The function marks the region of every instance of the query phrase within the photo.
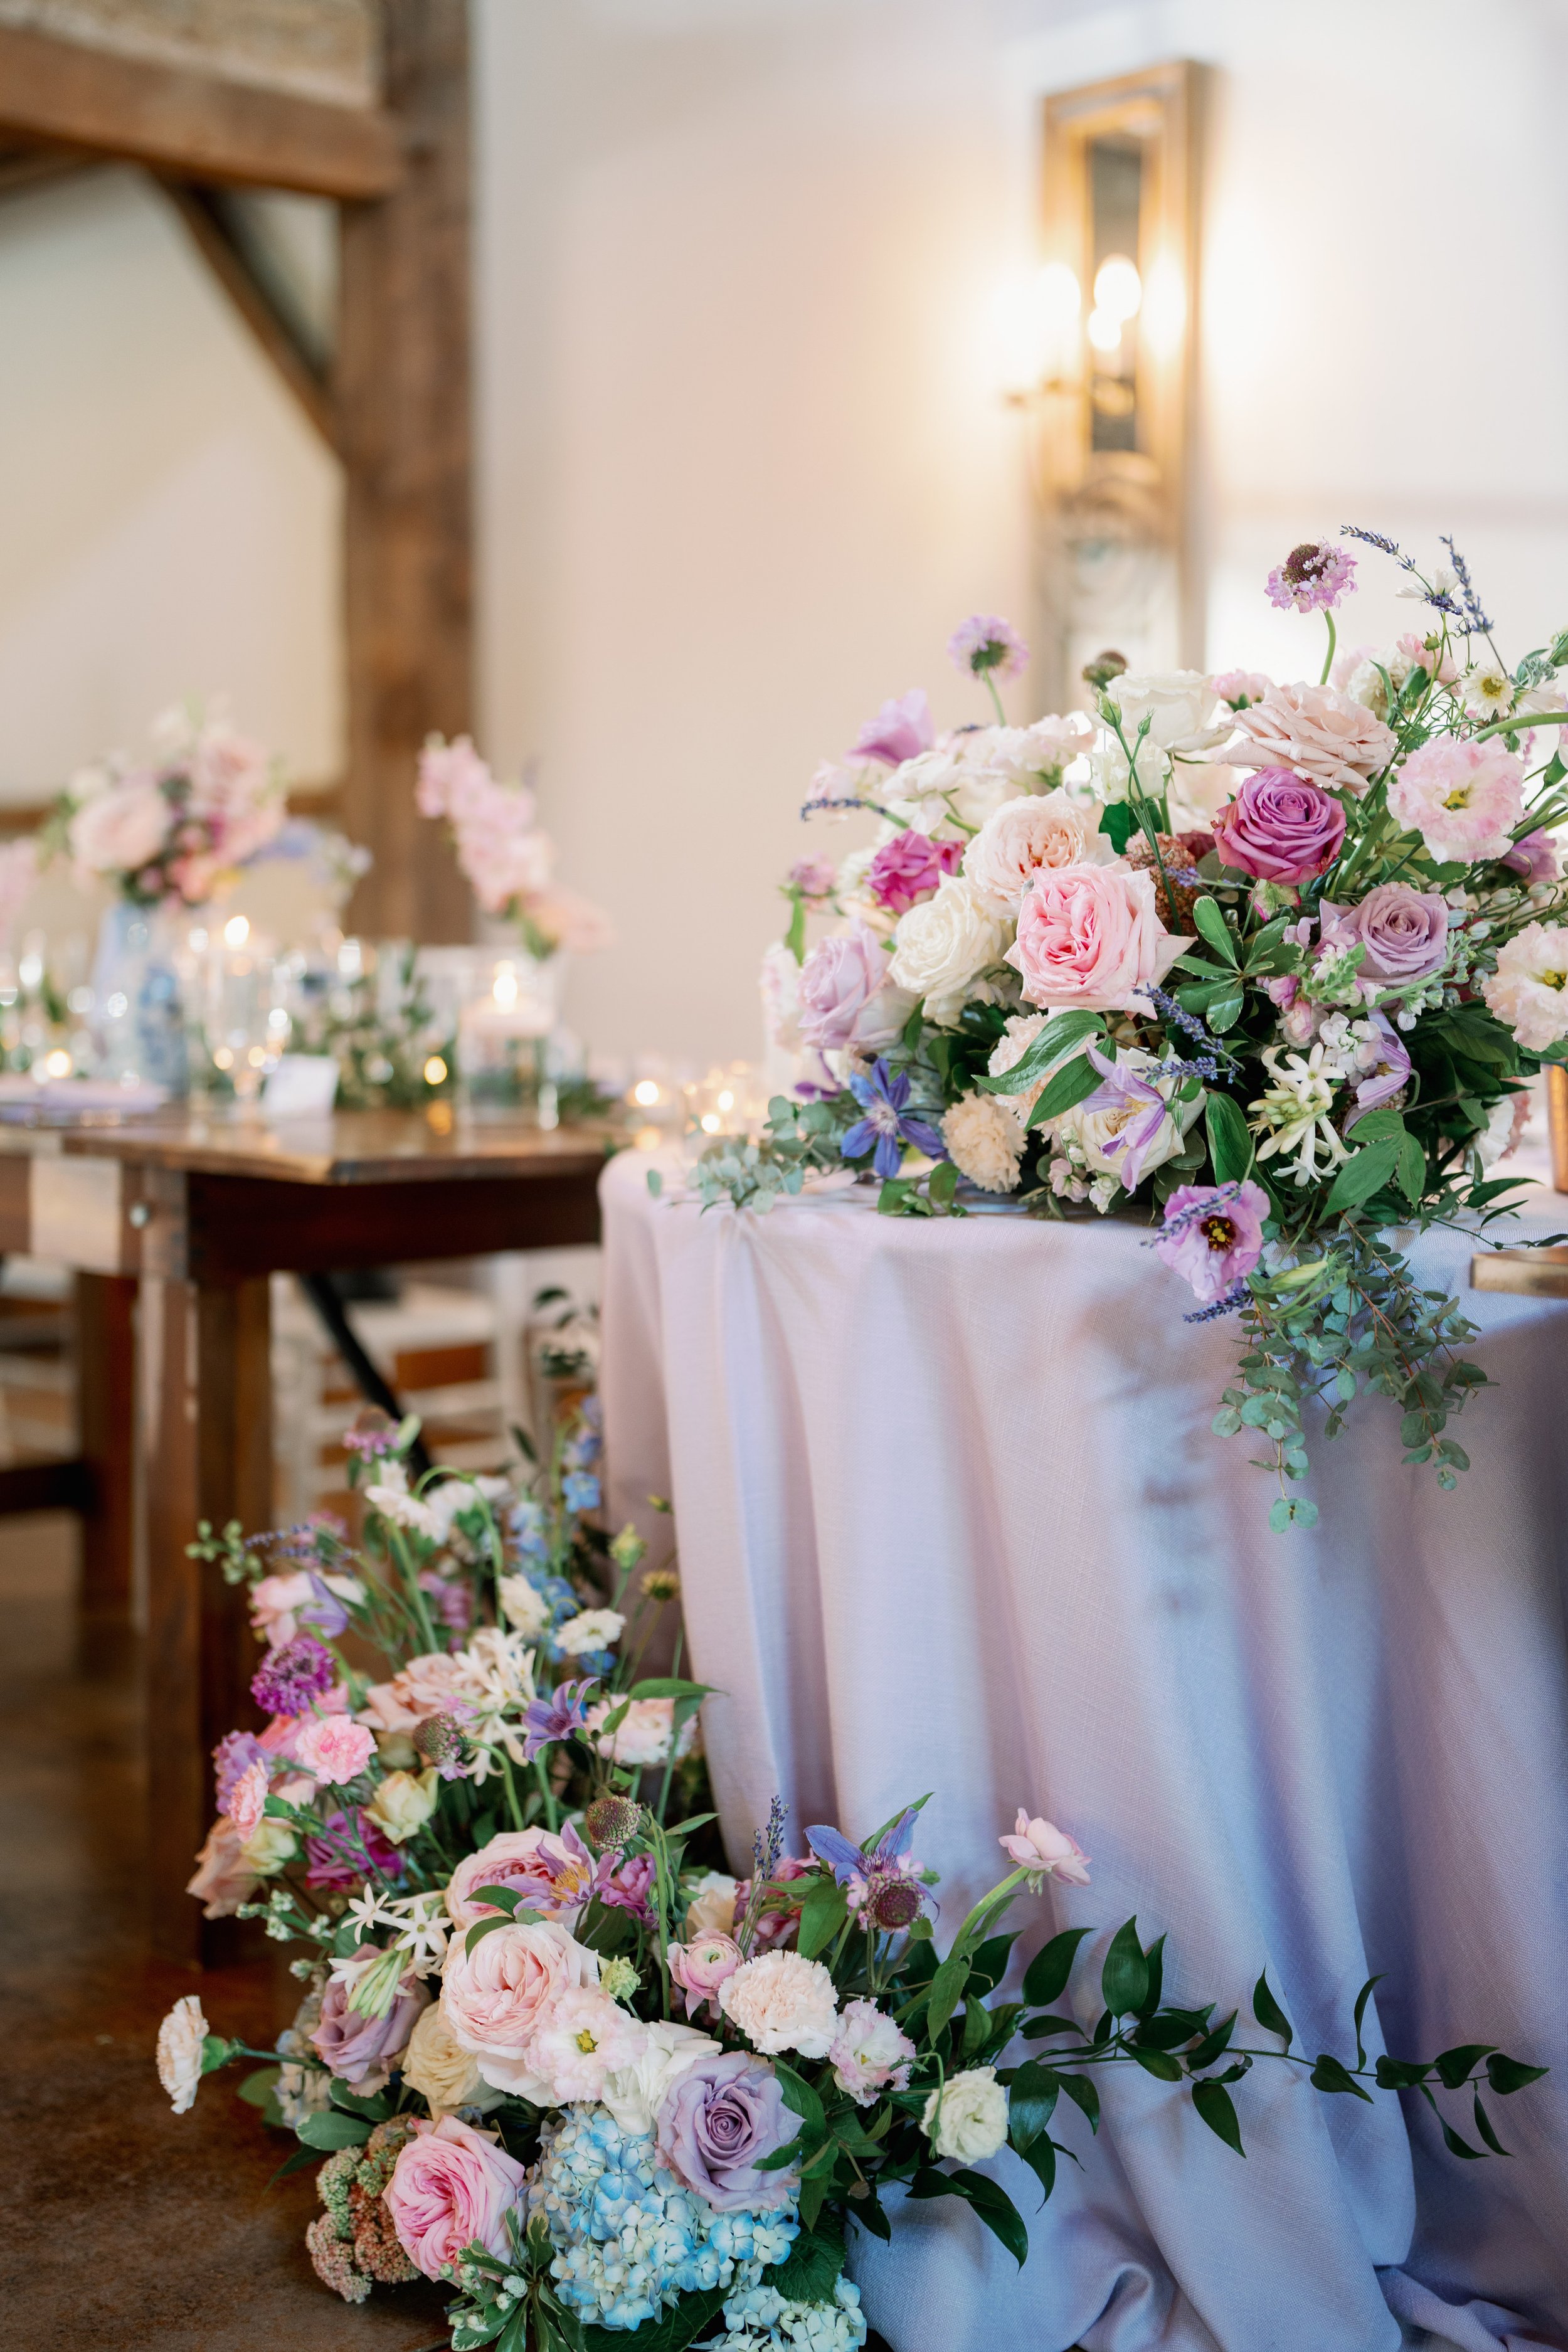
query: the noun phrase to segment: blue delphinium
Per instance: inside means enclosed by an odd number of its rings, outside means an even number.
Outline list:
[[[529,2190],[530,2213],[542,2213],[556,2252],[551,2270],[561,2299],[586,2324],[632,2331],[687,2294],[724,2286],[740,2294],[758,2284],[764,2267],[784,2259],[799,2229],[793,2204],[764,2211],[718,2212],[683,2187],[661,2163],[652,2135],[625,2133],[607,2108],[579,2104],[566,2108],[559,2124],[544,2126],[539,2163]]]
[[[800,2352],[858,2352],[866,2341],[867,2328],[859,2305],[859,2288],[842,2275],[835,2284],[834,2302],[812,2304],[788,2301],[773,2288],[760,2284],[734,2294],[722,2306],[727,2334],[711,2339],[712,2352],[774,2352],[774,2347],[800,2347]]]
[[[579,1514],[597,1509],[600,1502],[600,1483],[596,1475],[584,1470],[567,1470],[563,1478],[563,1499],[567,1511]]]
[[[550,1549],[550,1531],[544,1506],[533,1496],[523,1496],[517,1500],[509,1514],[508,1530],[524,1560],[540,1560],[548,1557]]]

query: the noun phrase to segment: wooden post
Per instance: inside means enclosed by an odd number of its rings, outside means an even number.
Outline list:
[[[80,1604],[88,1616],[123,1616],[130,1607],[134,1539],[133,1475],[135,1434],[134,1278],[82,1273],[76,1276],[76,1366],[79,1454],[88,1468],[89,1488],[82,1523]]]
[[[371,935],[461,940],[471,933],[470,897],[434,824],[418,816],[414,799],[416,754],[428,731],[457,735],[471,726],[472,651],[468,49],[467,0],[384,0],[385,105],[402,130],[405,170],[398,185],[381,200],[342,207],[339,337],[332,384],[339,444],[345,467],[345,579],[350,757],[341,814],[348,835],[371,848],[375,864],[353,898],[351,920]]]

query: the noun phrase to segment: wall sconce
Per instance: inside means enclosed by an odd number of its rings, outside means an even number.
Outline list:
[[[1138,668],[1201,665],[1204,628],[1192,480],[1194,340],[1189,330],[1195,295],[1197,103],[1202,68],[1180,61],[1053,96],[1045,102],[1042,265],[1001,291],[997,318],[1003,395],[1025,413],[1041,523],[1042,646],[1050,708],[1083,700],[1082,663],[1112,644]]]

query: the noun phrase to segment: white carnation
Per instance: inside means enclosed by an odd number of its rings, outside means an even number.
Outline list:
[[[940,1023],[957,1016],[974,980],[1002,959],[1012,927],[992,901],[963,876],[945,876],[933,898],[908,909],[900,919],[889,977],[900,987],[924,1000],[927,1018]]]
[[[156,2047],[156,2063],[160,2082],[171,2099],[175,2115],[184,2114],[193,2105],[203,2074],[204,2051],[208,2027],[198,1997],[191,1993],[178,2000],[160,2025]]]
[[[1007,1098],[979,1092],[965,1095],[944,1114],[940,1126],[950,1154],[960,1173],[982,1190],[1003,1195],[1017,1186],[1026,1133]]]

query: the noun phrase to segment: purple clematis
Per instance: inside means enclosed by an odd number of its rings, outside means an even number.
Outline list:
[[[580,1730],[587,1721],[586,1694],[597,1685],[598,1676],[561,1683],[550,1695],[533,1699],[526,1711],[525,1759],[531,1762],[542,1748]]]
[[[1124,1151],[1126,1156],[1117,1168],[1118,1181],[1131,1193],[1142,1179],[1145,1160],[1170,1113],[1170,1105],[1149,1080],[1089,1047],[1087,1057],[1106,1082],[1079,1106],[1086,1113],[1121,1109],[1132,1114],[1118,1133],[1107,1139],[1101,1148],[1109,1160]]]
[[[870,1927],[890,1933],[905,1932],[920,1915],[927,1897],[909,1853],[918,1808],[909,1808],[870,1850],[856,1847],[838,1829],[822,1824],[806,1831],[806,1843],[846,1890],[849,1909]]]
[[[912,1842],[916,1808],[908,1808],[869,1853],[853,1843],[839,1829],[825,1824],[806,1829],[806,1842],[819,1860],[829,1865],[837,1883],[845,1885],[856,1875],[865,1876],[869,1870],[893,1864],[907,1853]]]
[[[847,1084],[864,1114],[842,1137],[840,1150],[846,1159],[855,1158],[875,1146],[874,1169],[879,1178],[889,1179],[898,1174],[906,1141],[935,1159],[948,1156],[941,1136],[927,1121],[904,1114],[911,1089],[908,1073],[890,1074],[885,1058],[878,1057],[868,1075],[852,1075]]]
[[[1357,1108],[1344,1122],[1344,1132],[1349,1135],[1359,1119],[1367,1113],[1389,1102],[1410,1080],[1412,1066],[1410,1055],[1394,1027],[1382,1012],[1374,1012],[1370,1018],[1379,1035],[1379,1060],[1371,1075],[1362,1080],[1355,1089]]]

